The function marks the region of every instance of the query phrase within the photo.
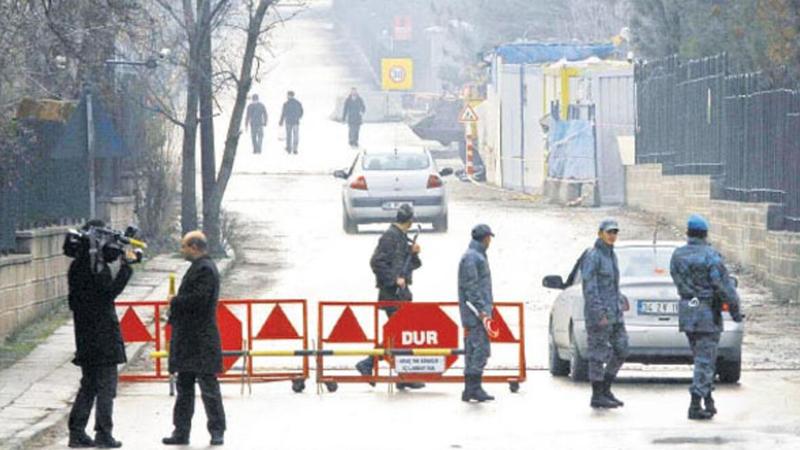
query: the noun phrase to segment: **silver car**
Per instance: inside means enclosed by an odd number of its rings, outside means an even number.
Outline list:
[[[414,147],[372,151],[361,151],[349,169],[334,171],[334,176],[345,180],[342,189],[342,214],[344,231],[348,233],[357,233],[359,224],[391,222],[395,220],[397,209],[403,204],[409,204],[414,207],[416,222],[432,223],[435,230],[441,232],[447,231],[448,219],[447,196],[444,177],[453,173],[452,169],[447,168],[439,171],[433,158],[426,149]]]
[[[615,245],[620,271],[620,290],[629,300],[630,309],[623,314],[629,339],[630,355],[626,361],[648,364],[692,364],[693,358],[687,339],[678,329],[678,305],[679,297],[669,271],[671,257],[675,249],[684,244],[680,242],[629,242]],[[545,277],[542,284],[546,287],[563,290],[552,306],[549,322],[549,369],[552,374],[558,376],[570,375],[575,381],[584,381],[588,379],[587,336],[584,318],[584,299],[582,294],[580,266],[583,253],[566,280],[556,275]],[[735,383],[739,380],[741,371],[741,350],[744,326],[732,320],[729,313],[723,312],[723,331],[720,341],[717,365],[717,372],[721,382]],[[727,311],[727,305],[723,305],[723,311]]]

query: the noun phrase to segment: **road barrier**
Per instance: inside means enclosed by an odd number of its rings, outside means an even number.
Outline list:
[[[318,335],[316,356],[317,382],[326,384],[330,390],[335,390],[336,383],[384,382],[391,383],[428,382],[464,382],[462,373],[454,374],[452,368],[464,351],[457,346],[463,341],[463,331],[453,318],[458,316],[458,302],[362,302],[337,301],[318,303]],[[498,332],[491,340],[493,354],[503,356],[508,351],[498,351],[505,346],[512,347],[513,365],[500,367],[493,364],[487,369],[482,381],[493,383],[508,383],[513,393],[526,378],[524,324],[524,307],[522,303],[497,302],[493,312],[493,320]],[[340,374],[345,371],[354,372],[354,365],[325,368],[328,356],[360,356],[375,356],[372,375]],[[516,337],[503,317],[515,316]],[[381,312],[381,308],[397,308],[395,313],[387,320]],[[370,317],[371,333],[367,333],[361,325],[365,316]],[[381,369],[380,360],[388,362],[388,373]],[[331,349],[331,345],[349,345],[348,349]],[[352,345],[368,345],[373,348],[353,349]],[[326,319],[337,318],[332,325]]]
[[[224,380],[259,381],[292,381],[292,388],[297,392],[302,391],[309,376],[309,355],[290,350],[270,348],[277,344],[295,341],[304,349],[308,349],[307,301],[297,299],[272,300],[258,299],[224,299],[219,301],[217,317],[222,342],[224,371],[219,377]],[[166,323],[166,312],[169,304],[165,301],[118,301],[116,307],[124,310],[120,324],[124,343],[144,343],[152,347],[151,355],[156,357],[145,362],[145,368],[138,367],[139,362],[132,363],[120,377],[121,381],[151,381],[168,380],[169,376],[162,358],[168,355],[168,345],[171,329]],[[265,356],[301,357],[302,361],[298,368],[276,369],[256,364],[256,358]],[[261,324],[256,331],[254,324]]]

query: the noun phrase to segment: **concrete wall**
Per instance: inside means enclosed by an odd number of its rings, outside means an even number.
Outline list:
[[[62,246],[66,227],[53,227],[17,233],[18,254],[0,257],[0,340],[4,339],[18,328],[31,322],[53,307],[58,301],[64,301],[67,295],[67,283],[66,274],[69,264],[69,259],[62,255]]]
[[[626,202],[628,206],[654,213],[663,217],[677,226],[683,227],[690,213],[700,213],[711,221],[710,239],[729,261],[736,262],[746,266],[764,278],[777,297],[783,299],[800,299],[800,233],[794,233],[768,230],[768,224],[779,213],[779,205],[760,203],[745,203],[711,199],[713,184],[711,176],[693,175],[663,176],[660,164],[626,166]]]
[[[130,196],[119,196],[100,199],[98,202],[98,216],[104,220],[109,227],[115,229],[124,231],[127,226],[135,223],[134,204],[134,198]]]

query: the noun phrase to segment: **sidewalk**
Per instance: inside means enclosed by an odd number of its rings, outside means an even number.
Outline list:
[[[0,450],[25,448],[25,443],[61,422],[67,415],[79,387],[80,369],[71,363],[74,353],[73,325],[71,320],[56,331],[30,354],[7,369],[0,371]],[[124,292],[119,296],[117,300],[162,300],[168,296],[168,274],[175,271],[178,284],[190,264],[177,256],[172,254],[157,256],[142,266],[134,266],[134,275]],[[223,276],[231,266],[233,258],[216,261]],[[131,344],[125,348],[129,359],[135,354],[141,344]]]

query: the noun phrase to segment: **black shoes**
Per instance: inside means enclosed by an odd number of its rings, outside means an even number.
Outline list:
[[[709,395],[704,398],[705,411],[709,413],[713,416],[717,413],[717,409],[716,409],[714,400],[711,394],[709,392]]]
[[[95,441],[89,436],[84,432],[79,433],[70,433],[68,445],[69,448],[91,448],[95,447]]]
[[[188,436],[185,436],[174,434],[170,436],[162,439],[162,443],[165,445],[189,445],[189,440]]]
[[[616,403],[618,407],[624,406],[624,402],[623,402],[614,396],[610,389],[612,383],[615,377],[607,376],[605,378],[603,388],[603,394],[609,399],[613,402]]]
[[[220,446],[224,445],[224,435],[220,433],[221,434],[212,434],[211,440],[210,441],[210,445],[213,446]]]
[[[94,441],[95,447],[100,448],[119,448],[123,446],[122,442],[115,439],[109,435],[96,435]]]
[[[372,374],[371,359],[365,359],[356,364],[356,370],[363,376],[371,376]],[[374,387],[376,383],[372,382],[368,382],[370,386]]]
[[[709,411],[705,410],[701,408],[700,404],[701,396],[692,393],[690,406],[688,412],[688,418],[691,420],[708,420],[712,418],[714,414]]]
[[[593,408],[600,408],[605,409],[616,408],[620,405],[615,401],[605,395],[605,382],[592,382],[592,395],[590,405]]]
[[[481,382],[481,375],[465,375],[465,389],[462,393],[462,401],[467,402],[471,400],[475,400],[479,402],[491,401],[496,399],[483,390]]]

